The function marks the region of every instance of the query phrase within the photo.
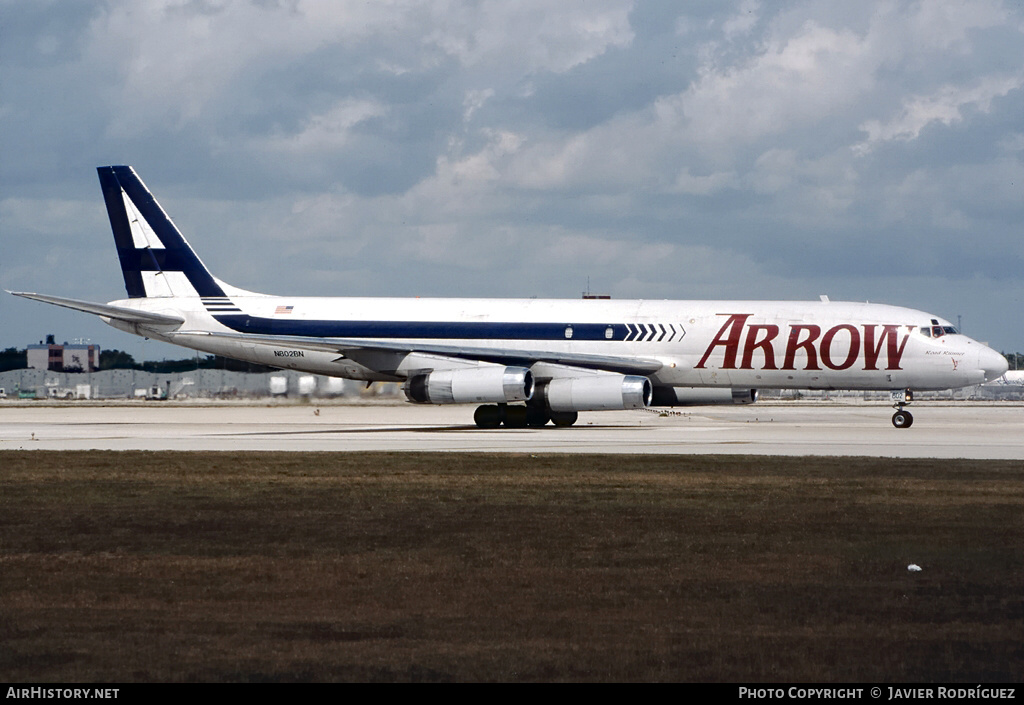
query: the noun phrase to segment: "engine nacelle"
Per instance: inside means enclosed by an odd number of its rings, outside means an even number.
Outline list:
[[[544,389],[544,396],[547,407],[552,411],[559,412],[635,409],[648,407],[652,402],[652,384],[646,377],[625,375],[603,374],[583,377],[552,379]]]
[[[500,403],[526,401],[532,398],[534,389],[533,373],[528,368],[496,366],[441,370],[418,373],[409,376],[404,385],[404,392],[411,402],[438,404],[492,402]]]
[[[664,387],[660,386],[654,388],[652,405],[657,407],[666,406],[693,406],[750,404],[755,402],[758,397],[757,389],[742,389],[721,387],[707,388],[673,387]]]

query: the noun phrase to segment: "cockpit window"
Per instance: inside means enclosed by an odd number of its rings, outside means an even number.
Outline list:
[[[947,326],[933,325],[931,326],[924,326],[920,328],[921,333],[926,337],[938,338],[948,334],[959,334],[959,332],[954,326]]]

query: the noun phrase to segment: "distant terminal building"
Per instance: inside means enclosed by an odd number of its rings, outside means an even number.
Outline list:
[[[27,346],[27,368],[64,372],[94,372],[99,369],[100,347],[96,345],[84,343],[68,344],[70,343],[55,344],[53,335],[49,335],[46,342]]]

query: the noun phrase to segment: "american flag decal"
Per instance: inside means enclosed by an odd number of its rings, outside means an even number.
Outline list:
[[[290,314],[294,307],[290,305],[288,306],[277,306],[275,310],[275,315],[286,314]]]

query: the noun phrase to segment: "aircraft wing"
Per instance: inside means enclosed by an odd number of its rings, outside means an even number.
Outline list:
[[[210,337],[226,341],[294,348],[302,350],[333,353],[344,356],[356,351],[420,352],[464,359],[527,367],[536,362],[542,362],[598,370],[638,375],[649,375],[662,368],[663,363],[655,359],[634,357],[607,356],[583,353],[563,353],[559,352],[445,345],[419,342],[415,343],[339,338],[321,338],[297,336],[260,336],[245,334],[217,333],[201,331],[184,331],[175,333],[173,337]]]
[[[183,318],[175,316],[141,311],[134,309],[103,304],[68,298],[25,292],[19,292],[7,291],[13,295],[56,305],[113,319],[134,323],[156,325],[180,325],[185,322]]]

